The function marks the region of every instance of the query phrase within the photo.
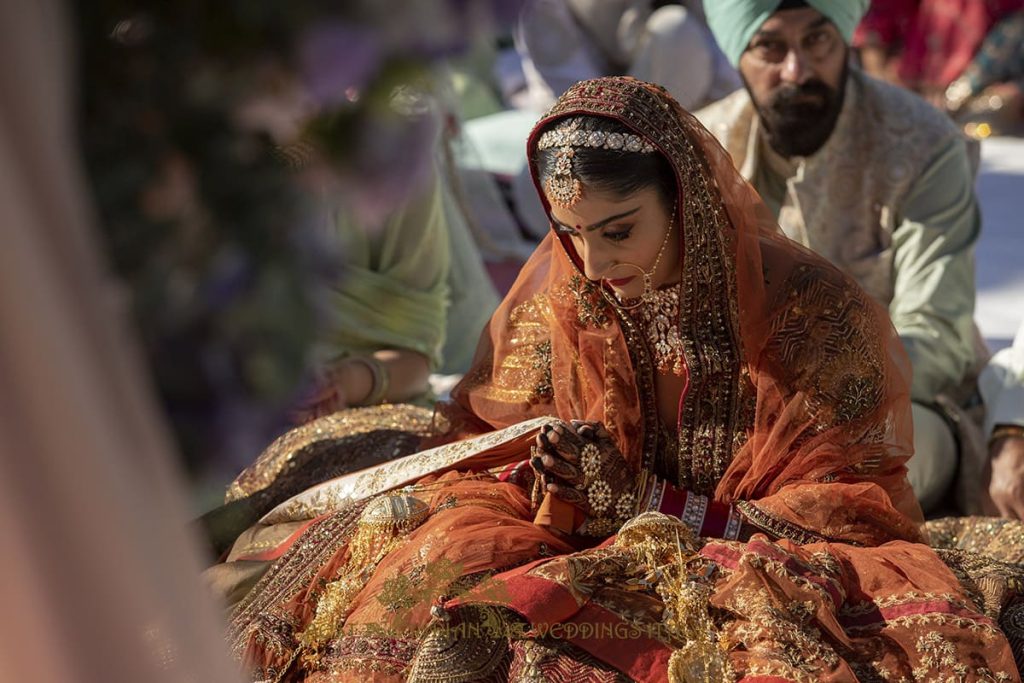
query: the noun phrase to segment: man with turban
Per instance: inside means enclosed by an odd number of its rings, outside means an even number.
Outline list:
[[[908,463],[910,480],[926,511],[943,501],[957,470],[958,450],[966,451],[967,438],[954,425],[967,422],[960,408],[976,394],[974,377],[982,362],[975,345],[973,248],[982,223],[973,187],[974,175],[966,140],[945,116],[912,93],[870,78],[850,63],[849,42],[869,0],[718,0],[704,4],[708,23],[727,58],[737,67],[746,87],[696,114],[728,150],[741,173],[756,187],[789,237],[817,251],[854,276],[868,292],[885,305],[911,359],[915,454]],[[993,440],[992,448],[1016,448],[1024,467],[1022,440]],[[961,503],[977,502],[983,486]]]

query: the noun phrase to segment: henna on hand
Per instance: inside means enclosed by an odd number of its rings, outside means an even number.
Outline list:
[[[636,505],[635,478],[624,457],[607,430],[599,423],[574,421],[570,423],[561,422],[543,428],[537,438],[536,454],[531,463],[541,476],[546,490],[583,511],[589,517],[578,533],[600,536],[609,535],[634,514]]]

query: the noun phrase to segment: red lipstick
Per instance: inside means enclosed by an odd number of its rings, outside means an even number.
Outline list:
[[[631,276],[623,278],[610,280],[606,280],[611,286],[619,288],[623,287],[635,279],[636,276]]]

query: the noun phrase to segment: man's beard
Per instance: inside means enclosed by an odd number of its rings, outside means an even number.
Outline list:
[[[766,139],[773,149],[785,158],[810,156],[819,150],[832,134],[843,106],[848,70],[845,66],[838,87],[834,90],[820,80],[814,79],[800,85],[783,85],[773,95],[766,106],[756,105],[765,131]]]

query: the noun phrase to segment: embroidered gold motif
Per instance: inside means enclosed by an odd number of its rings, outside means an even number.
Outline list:
[[[778,307],[781,316],[773,325],[777,330],[769,342],[768,350],[782,366],[793,369],[791,390],[806,392],[807,410],[820,430],[870,417],[881,403],[886,379],[882,345],[877,338],[865,336],[865,330],[873,329],[868,325],[847,324],[846,321],[871,320],[871,304],[864,293],[847,284],[838,273],[805,265],[797,268],[784,287],[790,303]]]
[[[392,494],[378,497],[370,501],[361,513],[355,534],[349,542],[349,559],[333,581],[327,584],[318,600],[314,617],[297,638],[304,651],[303,659],[307,664],[316,665],[325,646],[338,635],[347,617],[352,600],[363,588],[380,561],[402,542],[408,538],[408,534],[425,520],[428,514],[428,505],[412,495]]]
[[[607,327],[610,322],[611,307],[601,294],[599,285],[578,274],[574,274],[570,278],[565,288],[574,303],[578,321],[583,327],[602,328]]]
[[[493,369],[492,375],[483,392],[484,397],[502,402],[531,404],[550,399],[553,395],[551,367],[552,350],[548,327],[552,312],[546,295],[539,294],[514,308],[509,316],[506,334],[509,352],[504,355],[500,366]]]

